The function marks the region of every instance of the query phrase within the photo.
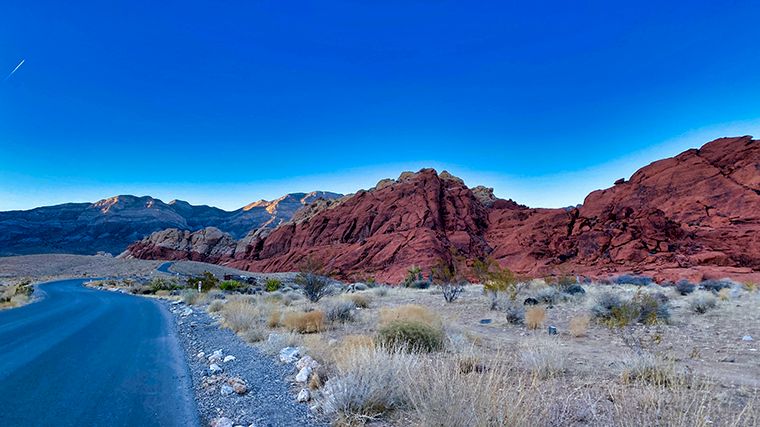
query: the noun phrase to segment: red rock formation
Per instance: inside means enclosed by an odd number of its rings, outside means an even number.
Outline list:
[[[428,267],[442,260],[464,267],[462,259],[452,259],[452,248],[469,261],[488,256],[522,274],[574,273],[600,277],[625,272],[653,275],[657,279],[733,277],[760,281],[760,143],[747,137],[717,139],[698,150],[689,150],[677,156],[652,163],[636,172],[629,180],[618,180],[612,188],[592,192],[580,207],[564,209],[531,209],[511,201],[494,199],[489,188],[480,187],[470,190],[456,177],[429,169],[402,174],[398,180],[383,180],[375,188],[318,208],[298,221],[291,221],[270,232],[253,232],[234,246],[229,243],[213,257],[193,256],[249,270],[292,271],[308,256],[320,259],[340,276],[373,275],[379,280],[398,282],[411,264]],[[133,257],[156,257],[148,238],[129,249]],[[183,256],[163,251],[167,258]],[[204,253],[191,247],[184,252]]]

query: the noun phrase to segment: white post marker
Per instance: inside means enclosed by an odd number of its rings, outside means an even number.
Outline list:
[[[201,293],[201,287],[202,283],[200,280],[198,283],[198,293]]]

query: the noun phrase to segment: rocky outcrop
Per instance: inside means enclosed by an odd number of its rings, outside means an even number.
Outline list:
[[[492,190],[481,186],[470,189],[457,177],[430,169],[402,173],[397,180],[383,180],[373,188],[331,203],[324,203],[305,215],[269,231],[250,233],[235,245],[232,255],[218,261],[238,268],[265,271],[293,271],[307,256],[321,259],[337,276],[373,275],[379,280],[398,282],[411,264],[427,268],[443,260],[464,270],[473,260],[490,257],[518,272],[534,276],[573,273],[599,277],[626,272],[653,275],[657,279],[733,277],[760,281],[760,143],[749,137],[721,138],[675,157],[657,161],[637,171],[629,180],[618,180],[612,187],[589,194],[581,206],[559,209],[534,209],[494,197]]]
[[[760,143],[748,137],[722,138],[674,157],[655,162],[634,173],[630,180],[619,182],[612,187],[589,194],[581,207],[565,209],[519,209],[497,206],[490,213],[487,239],[494,249],[492,256],[501,263],[530,274],[545,274],[561,270],[599,276],[624,271],[652,275],[660,279],[742,276],[750,277],[760,270],[760,149]]]
[[[216,263],[230,259],[234,255],[236,242],[229,234],[225,233],[214,227],[209,227],[193,232],[172,228],[153,233],[148,237],[130,246],[128,254],[124,257],[147,259],[165,259],[198,261]]]
[[[0,212],[0,256],[41,253],[59,253],[92,254],[102,251],[116,254],[123,251],[128,245],[154,232],[170,228],[194,231],[214,226],[238,239],[259,228],[273,228],[290,220],[299,209],[323,199],[336,199],[341,195],[325,192],[289,194],[271,202],[261,201],[231,212],[208,206],[195,206],[183,201],[176,200],[166,203],[152,197],[118,196],[91,203],[73,203],[21,211]]]

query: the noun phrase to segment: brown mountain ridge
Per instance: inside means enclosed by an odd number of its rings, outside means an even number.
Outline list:
[[[122,256],[152,259],[191,259],[219,263],[254,271],[293,271],[309,256],[323,261],[337,276],[344,278],[372,276],[381,281],[399,282],[411,264],[426,268],[443,261],[464,269],[475,260],[489,257],[519,273],[534,276],[554,274],[576,274],[597,277],[626,273],[651,275],[658,280],[693,279],[731,277],[740,280],[760,280],[760,142],[747,136],[718,139],[670,158],[657,161],[637,171],[628,181],[618,180],[613,187],[592,192],[578,208],[538,209],[495,198],[491,189],[483,187],[468,188],[463,181],[445,172],[423,169],[416,173],[404,172],[397,180],[383,180],[375,187],[335,201],[325,201],[309,209],[307,213],[272,230],[254,231],[238,241],[216,230],[159,232],[131,245]]]

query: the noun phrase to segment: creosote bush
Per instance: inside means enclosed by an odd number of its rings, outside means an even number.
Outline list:
[[[321,263],[309,257],[302,266],[300,271],[294,280],[301,288],[305,296],[312,302],[317,302],[322,298],[326,296],[330,293],[329,286],[329,282],[328,278],[322,275],[323,267]]]
[[[670,317],[669,305],[664,294],[658,294],[652,295],[648,293],[639,291],[632,298],[626,299],[610,291],[606,291],[597,296],[595,303],[591,308],[591,312],[594,318],[601,321],[610,327],[624,327],[632,323],[640,322],[649,325],[668,321]]]
[[[524,306],[516,303],[511,302],[506,304],[504,308],[505,316],[508,323],[516,325],[520,325],[524,323],[525,317],[525,310]]]
[[[562,374],[566,368],[566,356],[562,350],[557,338],[538,337],[534,337],[521,342],[520,347],[520,358],[525,366],[531,373],[535,377],[543,379],[554,377]]]
[[[396,320],[380,328],[378,332],[378,344],[388,348],[395,348],[407,350],[413,352],[430,352],[442,350],[444,345],[445,335],[443,329],[424,322],[416,321],[410,321]]]
[[[327,320],[331,322],[338,322],[345,323],[354,321],[355,317],[356,304],[350,300],[336,300],[332,301],[329,301],[322,305]]]
[[[717,303],[716,297],[712,293],[704,292],[700,292],[690,297],[689,304],[690,309],[694,312],[699,314],[703,314],[712,309],[716,307]]]

